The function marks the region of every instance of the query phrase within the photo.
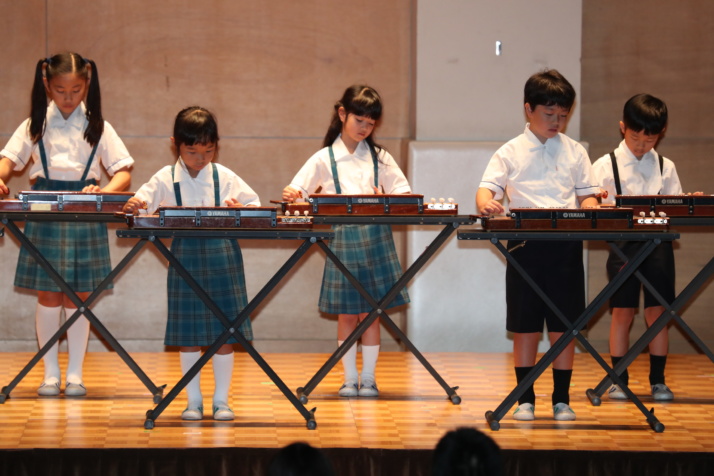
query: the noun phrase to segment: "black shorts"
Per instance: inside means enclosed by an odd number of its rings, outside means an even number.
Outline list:
[[[672,242],[661,242],[643,262],[638,269],[668,303],[673,303],[675,296],[675,269]],[[639,308],[640,300],[640,290],[644,289],[644,304],[645,308],[661,305],[647,289],[643,287],[638,278],[633,275],[626,280],[610,299],[610,308]],[[617,272],[623,267],[624,263],[611,249],[607,264],[608,279],[612,280]],[[628,257],[632,257],[643,243],[639,242],[619,242],[618,245]]]
[[[526,241],[526,245],[514,250],[510,253],[562,313],[569,322],[575,322],[585,309],[585,296],[582,242],[546,241],[534,241]],[[507,331],[521,333],[543,332],[544,321],[549,332],[565,332],[568,328],[546,305],[514,268],[508,263],[506,274]],[[507,249],[512,249],[520,241],[509,241]]]

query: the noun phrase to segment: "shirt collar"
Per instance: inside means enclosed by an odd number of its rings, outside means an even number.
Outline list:
[[[526,137],[531,144],[529,148],[529,152],[534,152],[540,150],[545,150],[549,155],[553,156],[557,155],[560,145],[561,140],[560,138],[560,134],[558,134],[553,138],[547,139],[545,143],[542,143],[529,128],[530,123],[526,124],[524,133]]]
[[[367,144],[364,140],[360,142],[355,150],[354,154],[350,154],[340,135],[335,140],[332,145],[333,149],[333,153],[336,161],[344,158],[353,157],[362,160],[371,159],[371,155]]]
[[[643,155],[642,159],[637,159],[627,146],[625,141],[622,140],[619,147],[625,154],[628,159],[628,163],[634,165],[639,164],[643,165],[649,162],[653,164],[656,162],[656,158],[654,148],[649,151]]]
[[[179,155],[174,172],[174,183],[180,182],[186,180],[191,180],[200,181],[208,183],[211,176],[212,178],[212,163],[210,163],[200,170],[196,178],[191,177],[189,173],[185,164]]]
[[[56,104],[52,100],[48,106],[47,115],[47,123],[49,127],[61,127],[70,126],[77,130],[84,130],[87,122],[86,115],[86,106],[82,101],[69,117],[65,120]]]

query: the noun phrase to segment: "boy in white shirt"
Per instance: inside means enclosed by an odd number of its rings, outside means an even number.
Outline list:
[[[524,133],[502,146],[491,159],[480,183],[476,198],[479,213],[486,215],[503,213],[504,209],[499,200],[507,194],[511,208],[537,207],[560,208],[596,207],[599,190],[591,170],[591,164],[586,151],[579,143],[561,133],[575,100],[575,92],[571,84],[556,70],[547,70],[529,77],[524,89],[524,106],[528,121]],[[584,274],[581,241],[551,241],[531,240],[511,253],[559,309],[572,321],[582,313],[585,307]],[[544,321],[547,325],[551,346],[568,329],[509,263],[506,272],[507,328],[514,335],[514,362],[517,381],[521,383],[534,366]],[[574,356],[574,340],[553,361],[554,389],[552,399],[554,420],[563,421],[575,420],[575,414],[569,405],[569,392]],[[535,393],[531,385],[520,397],[514,415],[515,420],[528,421],[534,419]],[[509,241],[508,249],[522,243]]]
[[[667,108],[662,100],[647,94],[638,94],[629,99],[624,106],[623,118],[619,125],[624,138],[616,150],[603,156],[593,164],[593,171],[603,192],[602,203],[615,203],[615,195],[677,195],[682,193],[682,188],[673,162],[657,153],[654,148],[666,129],[668,117]],[[610,301],[612,316],[610,332],[610,350],[613,368],[620,361],[629,348],[629,333],[639,301],[641,282],[633,275],[615,292]],[[644,276],[668,302],[673,302],[675,295],[674,285],[675,277],[674,255],[671,242],[662,242],[638,269]],[[664,328],[649,344],[650,362],[650,373],[649,377],[653,398],[658,401],[668,401],[673,399],[673,393],[665,383],[664,371],[668,352],[668,329]],[[644,288],[645,321],[649,327],[664,311],[651,293]],[[611,280],[624,263],[612,250],[607,263],[608,276]],[[627,399],[626,393],[617,385],[611,385],[608,395],[613,399]],[[638,244],[634,242],[623,242],[618,245],[629,257],[636,251]],[[624,384],[628,384],[627,368],[620,376]]]

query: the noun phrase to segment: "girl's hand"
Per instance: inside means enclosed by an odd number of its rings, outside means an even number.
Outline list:
[[[483,215],[494,215],[503,213],[505,210],[501,203],[495,200],[490,200],[484,204],[479,211]]]
[[[122,212],[129,214],[133,213],[137,210],[142,209],[146,209],[147,205],[145,201],[135,197],[131,197],[122,208]]]
[[[244,205],[240,203],[237,199],[233,198],[229,198],[225,200],[226,205],[229,207],[243,207]]]
[[[0,195],[7,195],[10,193],[8,188],[2,179],[0,179]]]
[[[374,194],[378,194],[377,195],[381,194],[379,188],[374,186],[372,186],[372,188],[374,192]]]
[[[89,186],[85,186],[82,190],[83,193],[94,193],[101,192],[101,187],[100,187],[97,185],[87,185]]]
[[[302,197],[302,192],[290,186],[284,188],[282,195],[282,199],[285,201],[293,202]]]
[[[602,199],[606,199],[607,198],[609,194],[607,190],[601,188],[600,191],[600,193],[595,196]]]

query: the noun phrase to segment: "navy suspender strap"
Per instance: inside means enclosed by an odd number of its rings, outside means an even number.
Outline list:
[[[88,162],[81,179],[79,179],[83,181],[87,179],[86,178],[90,169],[98,146],[98,141],[93,147]]]
[[[46,179],[50,180],[46,153],[44,147],[42,137],[38,142],[40,156],[44,174]],[[89,159],[82,176],[80,181],[85,181],[89,171],[98,146],[98,141],[92,149]]]
[[[38,141],[39,150],[40,152],[40,156],[44,174],[46,179],[48,180],[50,179],[49,174],[47,160],[42,138]]]
[[[217,167],[215,163],[211,163],[213,175],[214,189],[214,206],[220,207],[220,187]],[[174,177],[175,167],[175,163],[171,168],[171,173],[174,190],[177,206],[182,206],[182,200],[180,186],[180,182],[173,181]]]
[[[616,195],[622,195],[621,187],[618,168],[614,151],[609,153],[611,160],[613,171],[613,176],[615,184],[616,190]],[[658,154],[659,162],[660,174],[663,175],[663,156],[660,154]]]
[[[329,146],[329,151],[330,161],[334,183],[337,194],[341,194],[341,188],[339,182],[339,180],[336,163],[332,146]],[[372,157],[374,169],[374,187],[378,189],[378,159],[377,154],[374,148],[370,145],[368,145]]]
[[[336,190],[336,194],[341,194],[341,186],[340,186],[338,174],[332,146],[329,146],[329,154],[332,172],[334,184]]]
[[[374,186],[375,188],[379,188],[378,179],[378,159],[377,154],[373,146],[368,144],[371,155],[373,160],[374,174]]]
[[[622,195],[621,187],[618,168],[614,151],[610,152],[611,162],[613,171],[613,175],[616,191],[616,195]]]

